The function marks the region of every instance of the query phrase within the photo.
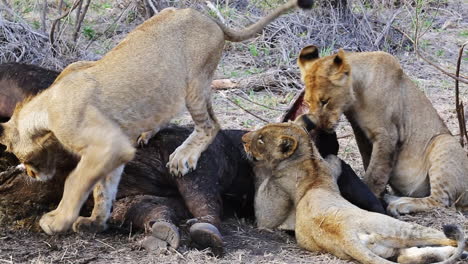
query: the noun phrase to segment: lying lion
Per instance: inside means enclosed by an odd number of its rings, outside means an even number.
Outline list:
[[[306,88],[303,99],[309,113],[309,117],[322,129],[331,130],[335,128],[342,113],[347,117],[353,129],[366,171],[363,179],[377,196],[381,195],[388,183],[396,193],[409,197],[396,197],[387,195],[385,199],[389,203],[388,212],[395,215],[428,210],[435,207],[455,205],[462,210],[468,209],[468,157],[458,142],[452,135],[430,102],[407,75],[403,71],[398,61],[386,52],[366,52],[356,53],[340,51],[336,54],[319,58],[318,48],[314,46],[307,46],[300,52],[298,62]]]
[[[0,143],[7,146],[8,151],[14,153],[24,165],[29,175],[46,181],[55,175],[53,153],[59,145],[80,158],[79,163],[66,179],[62,200],[56,209],[44,215],[40,221],[41,228],[50,235],[66,231],[72,226],[74,231],[84,231],[97,232],[105,229],[120,178],[125,164],[134,158],[136,145],[139,136],[154,133],[186,106],[196,124],[193,133],[172,154],[167,165],[172,174],[184,175],[195,168],[200,155],[214,139],[220,127],[212,110],[209,85],[222,53],[225,41],[241,41],[252,37],[271,21],[284,12],[293,8],[299,3],[295,0],[291,0],[248,28],[238,32],[231,30],[194,10],[167,8],[139,26],[101,59],[95,62],[79,62],[69,65],[57,78],[50,88],[22,104],[17,106],[11,119],[0,127]],[[94,208],[91,217],[79,217],[79,211],[91,190],[95,199]],[[311,6],[311,0],[300,0],[300,6]]]
[[[453,263],[462,255],[466,242],[463,232],[458,227],[451,225],[444,226],[444,233],[415,224],[403,222],[382,214],[377,214],[360,209],[347,201],[340,196],[335,178],[339,171],[339,159],[332,155],[327,156],[328,163],[323,160],[303,127],[292,123],[270,124],[258,130],[245,134],[242,139],[247,153],[255,161],[256,165],[272,172],[257,189],[257,195],[268,190],[268,197],[286,196],[290,200],[294,201],[295,209],[295,232],[298,245],[308,250],[327,252],[344,259],[354,259],[363,263],[394,263],[386,259],[395,259],[401,263],[424,263],[446,259],[443,263]],[[254,209],[273,213],[270,217],[278,217],[278,210],[283,208],[281,204],[269,203],[256,204]]]

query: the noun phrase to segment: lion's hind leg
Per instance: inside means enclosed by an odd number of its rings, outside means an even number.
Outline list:
[[[433,145],[428,154],[429,168],[430,195],[427,197],[419,198],[405,197],[397,198],[393,196],[386,196],[385,199],[389,204],[387,210],[390,214],[395,215],[426,211],[436,207],[450,206],[455,203],[461,206],[468,203],[468,193],[459,199],[467,190],[468,186],[468,160],[465,152],[461,147],[455,138],[450,135],[441,135],[434,139]]]
[[[195,124],[193,132],[170,156],[167,166],[172,174],[182,176],[195,169],[199,158],[202,152],[211,144],[220,128],[220,126],[214,114],[212,107],[210,95],[209,82],[205,81],[193,81],[187,92],[186,99],[187,108],[190,113]]]

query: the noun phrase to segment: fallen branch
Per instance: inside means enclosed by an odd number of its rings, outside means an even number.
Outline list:
[[[245,108],[228,97],[222,92],[219,93],[227,100],[247,113],[253,116],[267,124],[271,122],[259,116]]]
[[[240,98],[247,101],[257,105],[265,108],[271,110],[283,112],[287,110],[286,108],[284,109],[273,108],[259,103],[249,99],[250,98],[246,97],[236,94],[233,94]]]
[[[388,32],[391,27],[391,26],[393,23],[393,22],[401,11],[402,10],[399,10],[395,12],[391,18],[386,24],[384,28],[377,38],[376,39],[374,43],[374,46],[378,48],[381,41]]]
[[[431,61],[425,57],[420,53],[419,49],[416,48],[416,54],[422,59],[430,65],[437,69],[441,72],[457,81],[467,84],[468,84],[468,79],[465,79],[467,78],[457,76],[447,71],[435,63]]]
[[[269,70],[265,72],[256,74],[246,77],[231,79],[224,79],[214,80],[211,85],[212,89],[218,90],[237,89],[245,90],[246,88],[251,89],[255,91],[259,91],[265,89],[269,89],[273,91],[284,92],[284,87],[299,88],[302,86],[298,83],[299,75],[298,71],[287,69],[288,70],[276,69],[274,70]]]
[[[158,11],[153,2],[151,1],[153,0],[147,0],[148,5],[149,5],[155,15],[156,13],[157,15]]]
[[[458,77],[439,66],[422,55],[417,45],[415,45],[415,41],[406,33],[398,27],[392,26],[394,29],[398,31],[406,37],[414,45],[416,55],[422,59],[430,65],[437,69],[441,72],[455,80],[457,80],[463,83],[468,84],[468,77],[463,76],[461,75]]]
[[[214,6],[210,1],[206,1],[207,6],[216,14],[218,18],[221,22],[223,24],[225,24],[225,20],[219,10],[219,9]]]

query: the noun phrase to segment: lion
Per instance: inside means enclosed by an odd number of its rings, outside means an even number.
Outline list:
[[[317,46],[306,46],[299,54],[298,63],[305,88],[304,102],[308,108],[309,116],[318,127],[327,130],[333,130],[337,125],[342,112],[347,117],[352,126],[362,158],[365,170],[364,181],[377,196],[381,196],[388,182],[396,194],[409,197],[399,197],[386,194],[384,198],[389,204],[387,210],[391,215],[396,215],[429,210],[435,207],[450,206],[454,205],[461,210],[468,210],[468,159],[465,152],[444,123],[430,102],[407,75],[403,71],[398,61],[390,54],[383,52],[368,52],[354,53],[341,50],[336,54],[320,58]]]
[[[363,210],[352,204],[340,196],[336,178],[339,173],[339,159],[333,155],[327,156],[327,162],[322,158],[304,128],[294,123],[280,123],[278,124],[269,124],[255,131],[249,132],[243,136],[244,147],[249,156],[264,172],[269,171],[270,175],[265,179],[256,179],[262,181],[257,188],[256,199],[260,196],[265,196],[270,203],[255,203],[256,217],[259,211],[266,214],[263,217],[280,222],[287,216],[282,225],[293,225],[298,245],[306,250],[328,252],[344,259],[354,259],[362,263],[395,263],[386,259],[395,259],[400,263],[423,263],[446,260],[440,263],[453,263],[463,254],[466,242],[463,231],[456,225],[444,225],[444,233],[434,229],[398,220],[386,215]],[[292,201],[293,205],[286,208],[287,201]]]
[[[0,143],[7,146],[8,151],[14,153],[24,165],[29,175],[41,180],[53,178],[55,159],[52,150],[59,145],[80,158],[78,165],[70,174],[65,183],[62,200],[56,209],[44,215],[40,221],[41,228],[50,235],[67,231],[72,227],[75,232],[87,231],[96,232],[105,229],[124,165],[134,157],[136,144],[139,136],[148,131],[157,131],[186,106],[195,124],[194,132],[171,155],[167,165],[173,175],[184,175],[195,168],[200,155],[214,139],[220,127],[212,110],[209,85],[221,56],[225,41],[241,41],[255,36],[264,26],[284,12],[297,6],[310,7],[313,0],[290,0],[267,16],[244,30],[234,31],[194,10],[169,8],[164,10],[139,26],[101,59],[94,62],[78,62],[70,65],[60,74],[50,88],[21,104],[17,105],[11,119],[0,127]],[[90,217],[78,217],[80,209],[93,188],[95,204]]]

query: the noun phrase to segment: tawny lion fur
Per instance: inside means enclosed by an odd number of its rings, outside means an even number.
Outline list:
[[[396,193],[408,197],[384,196],[389,205],[387,211],[394,215],[430,210],[430,208],[455,205],[462,210],[468,209],[468,157],[458,142],[452,135],[430,102],[403,71],[398,61],[388,53],[378,52],[346,53],[342,49],[335,55],[319,58],[317,46],[307,46],[301,50],[298,61],[305,87],[304,103],[309,106],[309,117],[321,128],[331,130],[336,126],[342,112],[350,122],[353,129],[366,171],[364,181],[376,195],[381,196],[388,182]]]
[[[63,232],[73,226],[73,230],[96,232],[105,229],[111,206],[124,165],[133,158],[135,151],[134,146],[141,135],[140,141],[147,141],[148,134],[152,135],[186,106],[195,124],[194,131],[187,140],[171,154],[168,166],[172,174],[183,175],[195,168],[200,155],[212,141],[220,128],[212,110],[209,85],[222,53],[225,40],[241,41],[252,37],[274,18],[297,5],[297,0],[291,0],[248,28],[238,32],[228,28],[192,9],[177,10],[173,8],[166,9],[139,26],[101,59],[95,62],[77,62],[67,67],[57,78],[50,88],[17,107],[10,121],[0,127],[1,137],[0,142],[16,155],[24,165],[29,175],[46,181],[54,175],[54,155],[46,155],[56,146],[63,147],[80,157],[80,162],[67,178],[62,199],[57,209],[44,215],[39,222],[42,228],[48,235]],[[93,188],[95,204],[91,217],[78,217],[81,206]]]
[[[256,217],[265,223],[265,218],[270,222],[284,222],[286,216],[295,216],[295,231],[297,242],[300,247],[312,251],[328,252],[344,259],[354,259],[362,263],[375,264],[395,263],[386,259],[390,258],[402,263],[424,263],[445,260],[441,263],[454,263],[464,251],[466,241],[462,230],[455,226],[445,226],[444,231],[450,238],[446,237],[443,232],[411,223],[403,222],[386,215],[366,211],[358,208],[340,196],[336,178],[339,174],[340,163],[338,158],[332,154],[327,157],[328,163],[322,158],[311,141],[309,135],[302,127],[292,123],[269,124],[259,130],[248,133],[243,136],[245,150],[264,170],[257,188],[256,199],[268,200],[272,203],[255,203]],[[274,202],[274,199],[291,201],[291,205],[286,207]],[[266,174],[269,169],[270,175]]]

